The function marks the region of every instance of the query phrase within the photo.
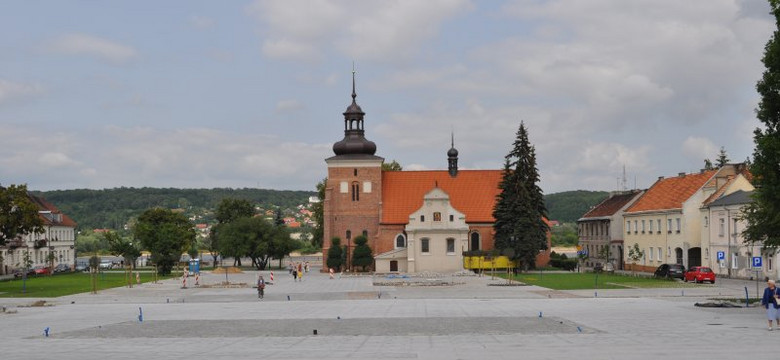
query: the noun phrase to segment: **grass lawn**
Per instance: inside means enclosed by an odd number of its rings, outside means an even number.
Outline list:
[[[29,297],[33,298],[48,297],[55,297],[79,293],[90,292],[92,289],[91,277],[89,273],[70,273],[51,276],[46,275],[42,276],[29,277],[26,281],[26,292],[22,293],[23,283],[22,279],[0,282],[0,297]],[[97,289],[98,291],[110,288],[126,286],[127,284],[124,272],[118,271],[116,272],[110,271],[97,275]],[[148,282],[155,280],[154,274],[150,272],[140,273],[141,282]]]
[[[596,283],[596,273],[571,273],[563,274],[559,273],[553,274],[544,273],[544,274],[529,272],[530,273],[518,274],[512,279],[531,285],[534,285],[556,290],[605,289],[648,288],[688,288],[692,287],[709,286],[702,284],[685,283],[673,280],[658,279],[645,277],[637,277],[625,275],[603,274],[598,274],[598,283]],[[499,277],[506,278],[506,274],[500,274]]]

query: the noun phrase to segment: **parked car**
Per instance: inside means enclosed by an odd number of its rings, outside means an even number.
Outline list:
[[[81,263],[77,264],[74,271],[79,272],[88,272],[90,269],[89,265],[85,263]]]
[[[13,271],[14,277],[18,278],[22,278],[24,273],[24,269],[22,268],[18,268]],[[29,268],[28,270],[27,268],[27,277],[35,275],[35,272],[33,268]]]
[[[68,264],[60,263],[53,269],[54,273],[59,273],[70,272],[71,270],[70,266]]]
[[[654,276],[660,278],[674,278],[683,279],[685,275],[685,269],[683,265],[677,264],[663,264],[658,267],[654,273]]]
[[[35,275],[44,275],[51,274],[51,270],[49,267],[41,266],[37,266],[33,268]]]
[[[699,283],[706,281],[710,281],[713,285],[715,283],[716,275],[709,267],[699,266],[693,266],[685,273],[684,278],[684,282],[693,281]]]

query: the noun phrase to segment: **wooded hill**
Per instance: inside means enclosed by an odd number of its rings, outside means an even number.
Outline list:
[[[317,194],[313,191],[286,191],[248,188],[238,189],[223,188],[203,189],[150,188],[120,188],[94,190],[86,189],[43,191],[32,191],[42,196],[76,221],[81,229],[109,228],[118,230],[132,218],[149,208],[158,207],[173,209],[184,209],[188,215],[204,216],[200,221],[206,222],[210,220],[209,215],[221,200],[226,197],[245,199],[265,209],[292,209],[299,205],[308,203],[308,198]],[[577,190],[545,195],[549,218],[561,222],[574,222],[590,209],[608,196],[608,192]]]
[[[225,188],[203,189],[151,188],[132,188],[123,187],[110,189],[96,190],[85,189],[32,192],[42,196],[78,223],[80,228],[101,228],[120,229],[133,217],[137,216],[149,208],[158,207],[173,209],[183,209],[189,216],[200,216],[203,222],[208,222],[209,216],[224,197],[237,198],[249,200],[253,204],[265,209],[293,209],[300,204],[307,204],[309,196],[316,196],[316,191],[287,191],[247,188],[237,189]]]
[[[562,223],[574,222],[587,212],[594,206],[598,204],[609,196],[609,193],[604,191],[594,191],[576,190],[550,194],[545,196],[545,200],[549,218],[551,220],[556,220]]]

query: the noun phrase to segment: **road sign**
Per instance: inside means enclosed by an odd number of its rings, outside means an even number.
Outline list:
[[[752,265],[754,268],[758,268],[762,267],[762,258],[759,256],[756,256],[752,257]]]
[[[721,251],[718,251],[717,254],[717,260],[724,260],[725,258],[725,252]]]

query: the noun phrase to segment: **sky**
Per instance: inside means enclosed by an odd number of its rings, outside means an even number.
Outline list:
[[[324,159],[333,156],[332,145],[344,137],[343,113],[351,101],[353,62],[358,103],[365,112],[365,137],[377,144],[377,155],[400,163],[405,170],[445,169],[453,133],[461,169],[500,169],[522,121],[536,152],[541,187],[545,193],[573,190],[621,190],[624,167],[627,188],[648,188],[659,177],[701,170],[705,158],[715,159],[722,146],[734,163],[752,157],[758,95],[754,86],[764,70],[761,60],[765,44],[776,27],[765,0],[527,0],[505,1],[436,0],[338,1],[310,0],[204,1],[30,1],[0,1],[0,185],[26,183],[31,190],[131,187],[210,188],[218,187],[311,190],[328,174]]]

